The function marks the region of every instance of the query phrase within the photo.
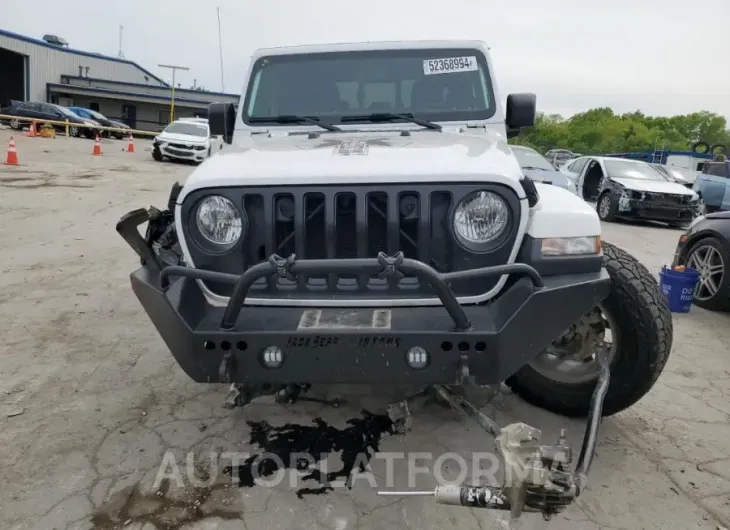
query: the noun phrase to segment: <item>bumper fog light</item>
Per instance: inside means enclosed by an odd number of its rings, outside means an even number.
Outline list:
[[[263,364],[268,368],[276,368],[280,367],[283,363],[283,352],[279,347],[275,346],[269,346],[264,349],[262,355]]]
[[[416,369],[421,369],[425,368],[428,364],[429,360],[429,356],[425,349],[417,346],[410,348],[407,352],[406,357],[407,363],[411,368]]]

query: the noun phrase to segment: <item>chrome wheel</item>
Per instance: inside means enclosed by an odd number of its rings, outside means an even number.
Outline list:
[[[601,199],[599,205],[599,214],[602,219],[604,219],[608,217],[610,213],[611,201],[610,195],[606,194]]]
[[[69,131],[70,136],[74,137],[78,137],[79,135],[79,131],[77,127],[71,127],[70,126]]]
[[[720,252],[713,246],[708,244],[700,246],[693,250],[687,261],[687,267],[695,269],[700,274],[700,278],[694,293],[694,298],[701,301],[707,300],[715,296],[718,292],[722,283],[724,275],[724,261]]]
[[[11,119],[9,123],[11,128],[15,130],[20,130],[20,124],[19,120],[15,119]]]
[[[560,383],[577,385],[597,380],[599,371],[595,356],[599,348],[607,347],[609,363],[613,363],[618,347],[619,339],[616,325],[612,317],[600,304],[595,310],[585,316],[535,359],[530,365],[533,369],[545,377]]]

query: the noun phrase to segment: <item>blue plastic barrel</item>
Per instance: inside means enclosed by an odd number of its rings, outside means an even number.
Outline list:
[[[660,286],[663,293],[667,299],[670,311],[674,313],[689,313],[692,304],[693,294],[701,275],[694,269],[688,268],[683,271],[679,271],[673,270],[664,266],[659,274]]]

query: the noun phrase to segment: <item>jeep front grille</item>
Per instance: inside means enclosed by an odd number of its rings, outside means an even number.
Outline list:
[[[183,213],[189,220],[195,212],[194,205],[200,198],[215,192],[224,195],[243,208],[247,219],[247,229],[242,245],[225,255],[212,257],[193,245],[189,245],[195,266],[237,274],[277,253],[284,258],[294,253],[299,259],[333,259],[375,257],[382,251],[392,255],[401,250],[408,258],[418,259],[441,272],[447,272],[507,263],[515,242],[519,218],[519,199],[509,188],[499,185],[456,184],[448,187],[441,186],[360,186],[278,187],[213,190],[200,190],[187,198]],[[433,291],[414,277],[388,280],[368,275],[329,274],[301,276],[295,281],[273,277],[255,282],[248,298],[311,299],[335,297],[350,300],[393,298],[434,298]],[[505,241],[491,253],[475,254],[461,247],[452,234],[452,216],[455,205],[468,194],[480,190],[490,190],[503,195],[513,213]],[[452,286],[458,297],[486,293],[497,283],[498,277],[477,281],[455,282]],[[230,293],[230,286],[208,285],[215,292],[227,297]]]

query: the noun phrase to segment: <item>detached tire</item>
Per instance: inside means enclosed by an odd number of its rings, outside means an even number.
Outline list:
[[[711,147],[710,147],[709,143],[708,143],[704,141],[699,141],[694,143],[691,147],[692,152],[700,153],[704,154],[706,153],[710,153],[710,151]],[[700,151],[698,151],[699,146],[700,147],[704,147],[704,150]]]
[[[654,385],[664,368],[672,346],[673,334],[672,318],[665,298],[654,276],[640,263],[626,252],[611,244],[603,243],[604,264],[612,280],[611,291],[601,305],[617,328],[612,330],[613,340],[617,341],[616,352],[612,360],[610,385],[603,405],[603,416],[609,416],[629,408],[642,398]],[[567,383],[555,381],[538,372],[531,365],[527,365],[505,382],[515,393],[531,404],[562,415],[573,417],[582,417],[588,414],[593,391],[596,385],[596,380],[580,383]]]

